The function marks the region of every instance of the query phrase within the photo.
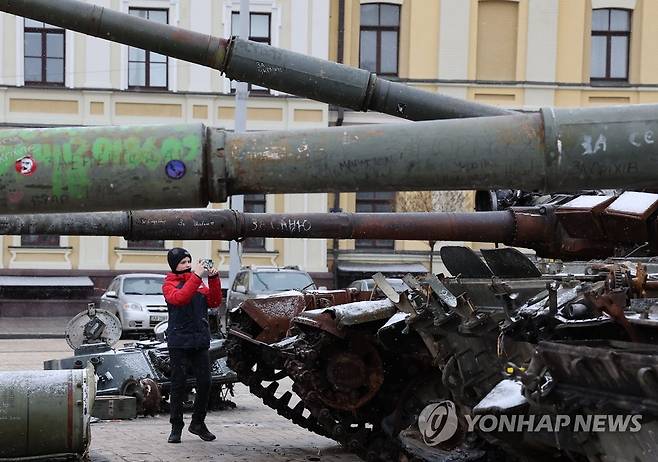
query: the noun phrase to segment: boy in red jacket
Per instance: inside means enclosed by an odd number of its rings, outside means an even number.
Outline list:
[[[168,273],[163,284],[163,293],[168,306],[168,327],[166,333],[171,367],[170,420],[172,427],[168,443],[180,443],[183,426],[183,403],[186,381],[186,365],[190,365],[196,378],[196,393],[192,418],[188,430],[206,441],[211,441],[216,438],[205,425],[205,420],[211,382],[211,376],[209,358],[210,334],[207,311],[209,307],[217,307],[221,302],[221,290],[218,272],[214,267],[208,270],[208,287],[203,283],[202,276],[204,268],[200,261],[193,263],[188,251],[181,248],[173,248],[168,252],[167,259],[172,272]]]

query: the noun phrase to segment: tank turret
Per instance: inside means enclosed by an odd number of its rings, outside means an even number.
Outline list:
[[[122,236],[128,240],[163,239],[206,240],[239,240],[252,237],[422,240],[427,241],[466,241],[500,243],[533,249],[542,257],[567,259],[604,258],[612,256],[618,246],[643,246],[646,242],[655,256],[658,245],[655,230],[657,225],[655,212],[658,208],[658,194],[626,191],[620,195],[581,195],[563,204],[534,207],[513,207],[503,211],[460,213],[325,213],[289,214],[242,213],[231,210],[199,209],[57,214],[10,215],[0,216],[0,234],[109,235]]]

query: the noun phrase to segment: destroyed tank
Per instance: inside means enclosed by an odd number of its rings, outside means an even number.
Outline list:
[[[246,301],[231,314],[229,363],[249,390],[282,415],[305,428],[336,440],[366,460],[397,460],[402,456],[424,460],[537,460],[570,456],[587,460],[602,452],[609,460],[626,461],[623,447],[632,446],[634,461],[655,458],[653,376],[656,364],[658,273],[649,273],[645,264],[589,263],[581,274],[543,275],[517,248],[482,249],[483,261],[467,247],[442,247],[441,260],[453,276],[405,277],[408,290],[400,295],[380,275],[374,277],[379,288],[372,292],[345,290],[299,292]],[[618,195],[576,196],[562,205],[514,208],[498,212],[411,214],[243,214],[230,210],[177,210],[0,216],[1,233],[119,234],[129,239],[241,239],[246,237],[415,239],[500,241],[534,248],[541,254],[568,258],[613,255],[616,244],[647,246],[656,255],[653,233],[658,195],[626,191]],[[648,420],[632,434],[606,433],[605,438],[589,430],[576,438],[563,418],[582,419],[611,412],[622,423],[641,417]],[[468,427],[493,416],[508,426],[534,415],[548,416],[552,429],[520,435],[513,431],[490,432]],[[455,421],[449,437],[437,429],[443,412]],[[283,378],[292,379],[293,389],[278,391]]]
[[[545,459],[567,456],[573,459],[652,460],[655,454],[655,351],[654,286],[646,269],[613,263],[591,265],[588,274],[544,277],[511,249],[494,249],[485,263],[465,249],[444,248],[443,260],[452,262],[453,277],[406,278],[410,290],[399,295],[377,276],[382,297],[350,291],[288,295],[252,304],[254,310],[270,304],[272,313],[286,306],[283,333],[267,338],[244,305],[234,318],[232,365],[254,393],[296,424],[333,438],[368,460],[396,460],[402,455],[426,460]],[[76,1],[4,1],[0,9],[219,69],[229,77],[359,110],[370,108],[420,121],[414,124],[358,127],[238,135],[200,125],[78,129],[9,130],[0,134],[0,213],[58,212],[204,206],[235,194],[350,191],[370,190],[512,189],[553,192],[611,188],[655,191],[654,158],[657,105],[569,110],[546,108],[532,114],[515,114],[470,103],[454,106],[439,96],[398,86],[360,71],[236,39],[226,41],[148,22]],[[468,428],[478,415],[593,414],[611,411],[635,416],[634,411],[649,416],[641,431],[610,436],[587,433],[574,438],[554,432],[523,435]],[[555,218],[561,227],[576,230],[576,241],[564,247],[575,257],[581,244],[591,238],[598,257],[608,253],[612,244],[598,245],[616,233],[633,242],[651,242],[655,235],[652,205],[624,202],[619,219],[644,223],[636,228],[601,229],[600,217],[611,218],[607,204],[582,203],[582,208],[600,206],[603,216],[590,210],[571,223],[568,214]],[[507,239],[516,244],[519,210],[507,214]],[[293,392],[276,393],[281,377],[293,379]],[[527,237],[545,247],[545,236],[531,227]],[[547,207],[530,214],[540,224],[552,211]],[[494,116],[436,122],[434,118]],[[502,402],[495,398],[503,393],[515,399]],[[154,187],[163,194],[147,195]],[[134,189],[136,177],[143,189]]]
[[[73,352],[73,356],[44,361],[44,370],[65,370],[86,368],[90,363],[97,377],[96,388],[96,395],[105,397],[128,396],[134,397],[136,414],[152,415],[168,409],[171,381],[171,368],[166,339],[166,322],[162,322],[154,328],[157,340],[140,340],[119,347],[117,344],[122,334],[121,322],[112,312],[96,308],[94,303],[90,303],[85,311],[80,312],[70,320],[65,329],[65,337]],[[237,380],[235,372],[228,368],[224,345],[226,341],[224,334],[211,323],[211,338],[209,351],[211,378],[210,398],[208,406],[210,410],[219,410],[236,406],[227,398],[233,395],[233,385]],[[195,378],[191,371],[187,371],[186,394],[194,394]]]

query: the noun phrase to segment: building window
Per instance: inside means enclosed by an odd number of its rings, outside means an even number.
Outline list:
[[[394,212],[395,192],[357,192],[356,197],[356,213],[371,213]],[[357,249],[376,250],[394,250],[394,240],[368,239],[359,239],[354,242]]]
[[[128,58],[128,83],[130,88],[153,88],[164,89],[168,88],[168,58],[160,54],[132,47],[129,47]],[[167,24],[168,22],[168,11],[160,9],[130,8],[129,14],[145,19]]]
[[[630,39],[631,11],[622,9],[597,9],[592,11],[591,71],[591,81],[628,81],[629,53]]]
[[[271,14],[267,13],[250,13],[249,35],[248,40],[271,45]],[[239,35],[239,12],[232,12],[231,19],[231,35],[235,36]],[[269,89],[261,86],[249,84],[248,87],[249,91],[269,92]],[[231,83],[231,91],[235,92],[235,87],[233,80]]]
[[[64,29],[52,26],[43,22],[25,19],[24,26],[24,72],[26,85],[43,85],[64,86],[65,51],[65,33]]]
[[[127,240],[127,248],[132,249],[164,249],[165,245],[164,240]]]
[[[60,236],[54,235],[21,235],[21,247],[60,247]]]
[[[266,209],[266,199],[265,194],[249,194],[244,196],[244,212],[255,213],[265,213]],[[242,246],[245,251],[260,251],[265,250],[265,237],[253,237],[245,239],[242,243]]]
[[[383,75],[398,76],[398,59],[400,12],[400,5],[383,4],[367,4],[361,5],[360,48],[359,67]]]

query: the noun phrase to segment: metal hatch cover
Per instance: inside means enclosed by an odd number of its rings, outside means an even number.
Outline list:
[[[73,350],[75,350],[86,344],[104,344],[110,347],[114,346],[120,339],[122,332],[120,320],[113,314],[106,310],[96,310],[91,303],[87,310],[79,313],[70,320],[65,330],[65,337],[68,344]]]
[[[488,265],[496,276],[506,278],[532,278],[541,277],[541,273],[535,265],[521,252],[517,249],[513,248],[500,248],[498,249],[482,249],[481,252]]]
[[[454,277],[471,278],[490,278],[493,274],[492,272],[477,254],[470,248],[459,246],[443,246],[440,250],[440,255],[443,263],[447,269]]]

